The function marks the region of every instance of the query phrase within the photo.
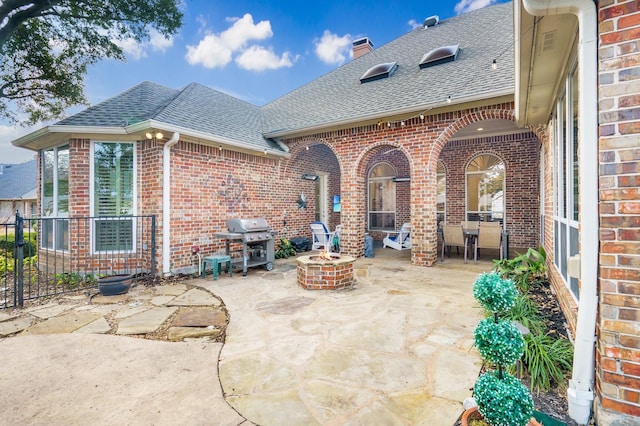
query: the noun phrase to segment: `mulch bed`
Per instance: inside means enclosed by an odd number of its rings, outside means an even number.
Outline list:
[[[568,332],[566,319],[558,303],[555,295],[549,285],[542,285],[530,290],[529,295],[536,304],[546,324],[548,332],[563,338],[568,338]],[[568,403],[566,391],[566,385],[556,385],[547,392],[539,392],[533,391],[532,394],[536,410],[564,423],[569,426],[576,426],[579,424],[571,419],[568,414]],[[522,381],[525,386],[529,386],[530,382],[528,378],[524,377]],[[460,417],[453,426],[461,426]],[[594,424],[592,419],[590,424]]]

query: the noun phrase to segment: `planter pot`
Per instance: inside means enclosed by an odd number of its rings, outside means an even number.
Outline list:
[[[114,295],[123,294],[128,292],[132,284],[132,275],[128,274],[119,274],[121,275],[116,275],[104,277],[98,279],[98,288],[101,294],[107,296]]]
[[[477,406],[466,409],[462,416],[461,421],[462,426],[469,426],[469,422],[473,420],[482,420],[483,418],[481,414],[478,410]],[[536,419],[532,417],[527,424],[527,426],[543,426]]]

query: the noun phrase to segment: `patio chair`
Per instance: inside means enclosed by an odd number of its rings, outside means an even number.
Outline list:
[[[398,250],[405,250],[411,248],[411,242],[410,237],[411,227],[410,223],[404,223],[399,231],[385,231],[387,235],[383,240],[383,247],[389,247]]]
[[[500,261],[503,257],[502,234],[502,229],[500,226],[490,225],[480,223],[478,234],[475,244],[474,253],[474,262],[477,263],[479,249],[496,249],[499,251]]]
[[[466,231],[470,231],[477,230],[479,227],[480,222],[478,221],[463,221],[462,224],[463,229]]]
[[[459,248],[464,246],[464,263],[468,262],[467,261],[467,249],[468,247],[467,242],[467,238],[464,236],[463,227],[462,225],[448,225],[446,224],[442,226],[442,236],[443,240],[442,245],[441,262],[445,261],[444,260],[444,256],[445,248],[448,247],[448,253],[450,258],[451,251],[451,247],[455,246],[459,255]]]
[[[330,247],[332,242],[333,237],[333,233],[331,233],[323,222],[317,221],[310,224],[312,235],[312,250],[325,250],[330,251]]]

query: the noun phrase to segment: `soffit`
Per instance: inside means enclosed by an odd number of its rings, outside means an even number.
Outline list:
[[[565,78],[572,56],[571,52],[578,30],[578,21],[574,15],[556,15],[540,17],[534,17],[528,14],[521,4],[516,2],[514,17],[515,21],[516,91],[516,110],[517,124],[521,126],[547,123],[552,112],[556,97],[563,91],[562,83]]]

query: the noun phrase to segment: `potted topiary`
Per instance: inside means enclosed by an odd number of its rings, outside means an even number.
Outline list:
[[[501,319],[500,315],[510,310],[515,304],[518,293],[513,281],[502,278],[498,273],[482,273],[476,280],[473,287],[474,297],[491,315],[480,322],[474,333],[475,344],[482,358],[495,369],[484,373],[479,377],[473,389],[473,395],[477,406],[470,408],[463,413],[462,422],[464,426],[471,425],[482,420],[490,426],[513,426],[540,425],[533,417],[534,403],[529,390],[516,378],[504,370],[508,367],[514,365],[524,352],[524,341],[521,333],[517,326],[508,320]]]

